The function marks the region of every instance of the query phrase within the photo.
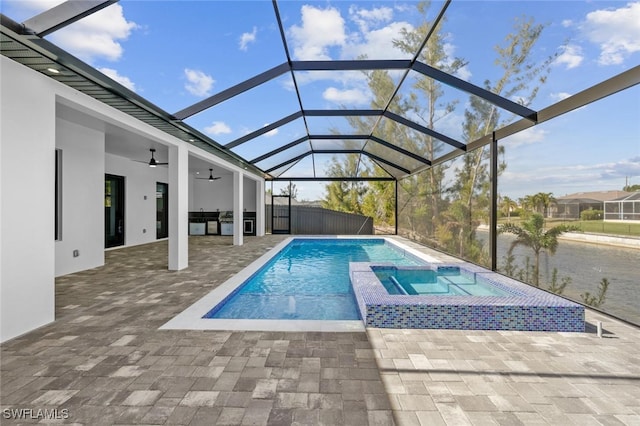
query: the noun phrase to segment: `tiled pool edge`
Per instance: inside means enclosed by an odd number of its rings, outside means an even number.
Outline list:
[[[499,287],[515,290],[514,296],[507,297],[477,296],[428,296],[390,295],[376,276],[371,267],[380,263],[356,262],[350,264],[350,277],[360,313],[366,327],[394,328],[459,329],[584,332],[585,328],[583,306],[509,278],[468,263],[456,263],[456,265],[482,276]]]

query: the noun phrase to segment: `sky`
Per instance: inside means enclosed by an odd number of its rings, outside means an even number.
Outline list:
[[[287,61],[271,1],[185,1],[123,0],[46,37],[50,40],[171,114]],[[467,63],[455,75],[481,87],[487,79],[494,83],[501,74],[493,47],[503,45],[516,20],[531,17],[545,28],[531,56],[538,64],[553,55],[548,77],[529,107],[537,111],[640,64],[640,1],[452,1],[443,26],[446,53]],[[499,193],[515,198],[539,192],[552,192],[556,197],[582,191],[621,189],[625,183],[640,184],[640,87],[636,87],[503,140],[507,168],[500,179]],[[292,60],[354,59],[363,55],[370,59],[409,59],[412,55],[397,48],[392,42],[421,23],[413,1],[280,1],[278,6]],[[223,145],[299,110],[290,73],[280,77],[187,119],[187,123]],[[308,109],[370,108],[372,97],[362,72],[308,72],[295,74],[303,106]],[[249,160],[300,137],[306,132],[300,119],[233,149]],[[458,101],[456,108],[447,114],[441,109],[435,130],[462,140],[462,123],[469,95],[445,86],[443,99]],[[21,22],[62,1],[48,0],[0,1],[3,14]],[[308,120],[311,133],[330,133],[329,128],[349,130],[343,118],[317,118]],[[314,163],[310,156],[288,172],[297,176],[310,175],[314,166],[319,170],[326,166],[319,157]],[[321,198],[323,184],[296,183],[301,199]],[[433,19],[443,2],[433,1],[426,18]],[[266,169],[271,163],[257,164]]]

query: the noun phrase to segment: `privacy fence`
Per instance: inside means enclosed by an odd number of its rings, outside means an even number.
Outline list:
[[[292,205],[290,216],[290,230],[291,234],[306,235],[374,235],[373,219],[372,217],[335,211],[319,207]],[[266,204],[266,230],[268,233],[272,232],[272,205]]]

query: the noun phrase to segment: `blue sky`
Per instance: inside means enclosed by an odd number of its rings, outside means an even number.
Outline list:
[[[124,0],[49,36],[49,39],[170,113],[175,112],[286,61],[271,1],[178,1]],[[640,1],[452,1],[444,25],[447,52],[468,62],[458,76],[480,86],[487,79],[494,81],[500,76],[493,49],[512,29],[514,17],[528,16],[547,26],[533,54],[537,61],[558,53],[547,81],[530,107],[538,110],[640,64]],[[501,179],[500,192],[513,198],[536,192],[551,192],[558,196],[580,191],[621,189],[626,180],[640,184],[640,89],[636,88],[511,137],[506,142],[508,168]],[[414,1],[281,1],[279,7],[290,52],[293,60],[330,59],[353,59],[362,54],[374,59],[400,59],[409,57],[391,44],[403,28],[410,29],[419,23]],[[224,144],[300,109],[289,74],[188,119],[189,124]],[[370,98],[362,73],[314,73],[296,74],[305,108],[369,108]],[[265,135],[255,143],[238,146],[237,152],[251,159],[273,147],[296,139],[305,130],[299,121]],[[61,1],[23,0],[2,2],[2,13],[20,22]],[[435,130],[459,138],[467,95],[446,87],[446,97],[460,101],[456,110],[440,119]],[[327,129],[346,125],[339,118],[314,120],[315,133],[329,133]],[[297,185],[304,198],[311,199],[321,196],[318,187],[301,181]],[[310,158],[294,168],[297,176],[310,173]],[[442,3],[434,0],[427,16],[433,17]]]

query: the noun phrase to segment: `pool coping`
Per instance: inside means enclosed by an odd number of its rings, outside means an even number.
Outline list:
[[[195,302],[163,325],[158,329],[171,330],[229,330],[260,331],[280,331],[303,332],[311,331],[328,332],[365,332],[365,326],[363,320],[304,320],[246,319],[232,319],[202,318],[214,307],[220,303],[282,250],[293,240],[298,239],[380,239],[402,250],[408,254],[430,263],[440,263],[440,261],[426,254],[412,248],[396,240],[383,236],[337,236],[297,235],[285,239],[226,281]]]

